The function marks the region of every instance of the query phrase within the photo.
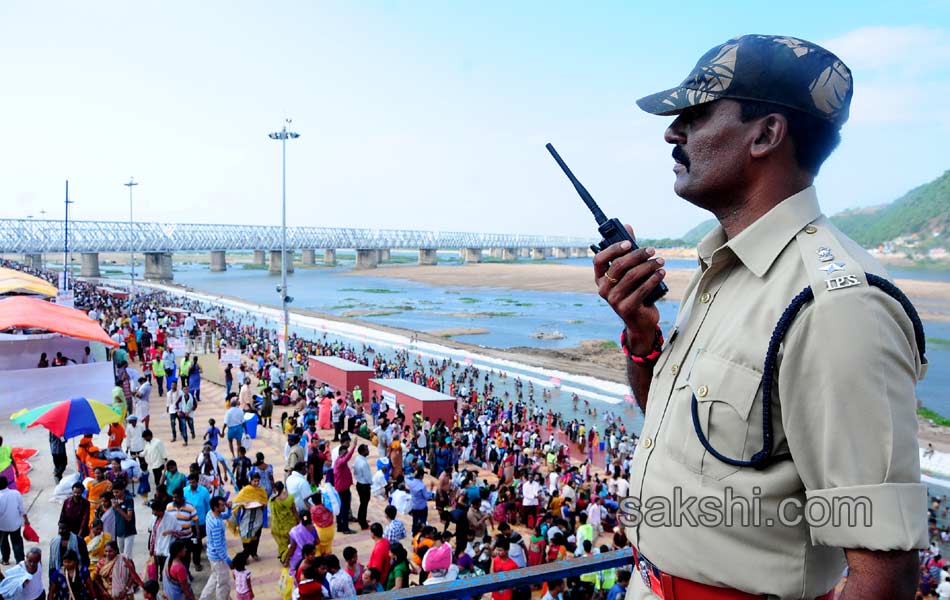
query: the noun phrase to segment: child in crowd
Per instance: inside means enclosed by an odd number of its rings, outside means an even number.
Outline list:
[[[232,460],[232,470],[235,484],[238,490],[242,489],[249,484],[249,471],[252,465],[250,459],[246,456],[247,452],[246,448],[241,446],[238,451],[239,455]]]
[[[252,585],[251,573],[247,568],[247,556],[243,551],[233,556],[231,568],[235,583],[236,596],[236,600],[252,600],[254,596]]]
[[[204,436],[204,440],[211,445],[212,451],[216,451],[218,444],[218,440],[222,433],[216,426],[216,422],[214,418],[208,420],[209,427]]]

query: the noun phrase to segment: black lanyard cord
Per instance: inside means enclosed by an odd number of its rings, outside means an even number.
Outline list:
[[[714,448],[702,430],[698,413],[698,402],[694,393],[691,399],[691,417],[696,434],[704,448],[715,458],[729,465],[740,467],[752,467],[758,470],[764,470],[773,463],[793,458],[789,452],[773,456],[773,430],[771,418],[772,385],[779,348],[783,341],[793,321],[804,306],[815,297],[810,285],[799,292],[784,311],[772,332],[763,368],[763,373],[760,385],[762,395],[763,448],[746,461],[726,457]],[[923,327],[917,311],[903,292],[889,281],[881,277],[868,273],[866,277],[869,285],[876,287],[898,302],[902,307],[910,320],[914,330],[915,340],[922,360],[925,364],[925,339]]]

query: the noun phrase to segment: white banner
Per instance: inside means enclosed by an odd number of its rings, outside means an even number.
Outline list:
[[[223,367],[230,363],[234,368],[238,368],[241,363],[241,352],[239,348],[221,348],[220,362]]]
[[[382,390],[382,400],[384,405],[388,407],[388,409],[395,411],[397,410],[396,395],[392,391]]]
[[[278,329],[277,334],[279,354],[285,355],[287,351],[287,341],[285,333],[287,331],[288,323],[286,319],[290,315],[286,315],[282,312],[278,319]]]
[[[110,405],[112,391],[114,387],[114,371],[111,361],[98,363],[73,365],[63,367],[35,368],[7,371],[0,371],[0,418],[6,418],[11,414],[21,409],[33,408],[49,403],[79,397],[96,400]]]
[[[55,303],[59,305],[64,306],[71,308],[75,308],[74,303],[74,295],[72,291],[66,291],[60,290],[55,299]]]
[[[183,356],[186,349],[186,345],[185,340],[181,338],[172,337],[167,339],[167,343],[169,348],[178,356]]]

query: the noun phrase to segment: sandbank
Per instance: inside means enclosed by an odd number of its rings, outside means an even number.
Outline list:
[[[585,293],[596,293],[592,267],[552,263],[546,264],[532,263],[528,264],[506,263],[481,263],[468,265],[422,266],[415,265],[386,267],[368,271],[349,271],[346,275],[355,277],[366,276],[409,280],[432,285],[500,288],[539,291],[551,291]],[[692,271],[680,269],[667,270],[666,282],[670,289],[667,299],[680,300],[690,278]]]
[[[356,277],[367,276],[408,280],[433,285],[465,287],[489,287],[537,291],[554,291],[584,293],[597,293],[591,267],[554,263],[544,264],[480,263],[466,265],[398,266],[381,268],[371,271],[349,271],[346,275]],[[909,279],[896,279],[895,284],[915,302],[923,320],[950,322],[950,282]],[[665,280],[670,289],[665,299],[679,301],[692,275],[692,270],[682,269],[668,269]]]
[[[476,328],[472,327],[470,328],[451,328],[435,330],[431,330],[427,332],[430,335],[445,338],[464,335],[478,335],[490,333],[490,330],[485,328]]]
[[[359,309],[357,310],[352,310],[346,311],[342,314],[347,317],[384,316],[398,314],[401,310],[387,309]]]

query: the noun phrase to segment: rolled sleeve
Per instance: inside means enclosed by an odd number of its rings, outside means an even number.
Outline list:
[[[885,483],[876,485],[866,485],[806,491],[806,507],[818,506],[812,512],[809,528],[813,544],[844,548],[861,548],[873,550],[905,550],[927,547],[928,541],[927,520],[920,515],[926,515],[927,493],[926,485],[919,483]]]
[[[880,550],[909,550],[927,547],[926,487],[920,483],[915,388],[917,382],[918,362],[912,327],[900,305],[876,289],[865,287],[819,294],[816,303],[802,313],[786,339],[778,381],[783,423],[789,448],[806,491],[805,515],[813,543],[826,546]],[[828,509],[863,506],[871,512],[866,520],[859,513],[856,524],[822,513],[822,508],[810,504],[821,504]]]

